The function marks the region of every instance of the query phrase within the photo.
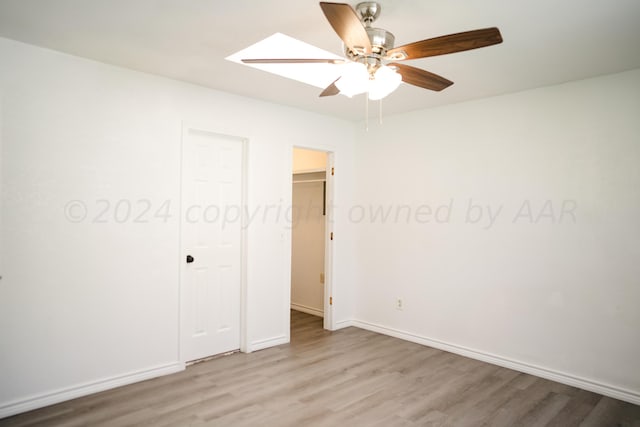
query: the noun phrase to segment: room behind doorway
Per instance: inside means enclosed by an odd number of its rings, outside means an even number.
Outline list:
[[[320,317],[324,317],[325,299],[325,280],[326,210],[326,175],[327,153],[319,151],[298,148],[294,148],[293,162],[292,193],[292,252],[291,275],[291,309]]]

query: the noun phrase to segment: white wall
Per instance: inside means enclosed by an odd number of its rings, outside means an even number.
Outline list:
[[[303,143],[336,152],[336,163],[345,166],[336,189],[337,202],[344,205],[351,197],[353,125],[346,122],[102,64],[0,38],[0,84],[2,120],[1,182],[2,194],[0,318],[0,416],[119,384],[181,369],[183,365],[178,361],[179,215],[180,142],[182,121],[206,125],[216,132],[249,138],[249,211],[260,210],[248,228],[248,347],[256,349],[285,342],[289,339],[290,228],[285,215],[291,202],[292,145]],[[353,246],[347,241],[335,244],[333,281],[338,296],[334,317],[339,325],[352,318],[352,277],[349,263],[341,261],[352,257]],[[116,223],[113,212],[119,200],[131,201],[134,214],[122,223]],[[81,207],[69,205],[75,199],[87,207],[87,218],[74,224],[64,214],[81,215]],[[152,209],[137,224],[132,219],[147,204],[137,200],[148,200]],[[166,221],[153,215],[167,202],[171,217]],[[108,202],[106,223],[92,223]],[[345,217],[336,216],[336,229],[349,230]]]
[[[395,222],[393,213],[387,221],[361,220],[361,208],[352,208],[352,219],[357,225],[357,256],[358,276],[356,324],[547,376],[640,403],[640,262],[640,69],[625,73],[440,108],[384,118],[384,124],[359,134],[357,145],[357,204],[364,208],[406,205]],[[516,216],[527,200],[532,210],[532,220],[526,215]],[[558,217],[563,205],[576,216]],[[394,308],[398,296],[405,301],[402,312]],[[490,226],[488,208],[497,219]],[[410,208],[413,217],[406,223],[406,213]],[[440,208],[438,218],[428,214]],[[469,210],[469,202],[480,207]]]

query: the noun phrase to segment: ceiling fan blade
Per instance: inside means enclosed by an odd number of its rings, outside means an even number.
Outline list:
[[[335,31],[338,35],[348,47],[355,51],[367,54],[371,53],[372,49],[370,40],[366,31],[355,11],[350,5],[341,3],[320,2],[320,6],[327,19]]]
[[[319,96],[320,97],[332,96],[336,95],[340,93],[340,91],[336,85],[335,84],[340,78],[340,77],[337,79],[328,86],[323,91]]]
[[[248,64],[291,64],[314,63],[343,64],[347,61],[340,59],[315,59],[293,58],[289,59],[283,58],[274,58],[272,59],[241,59],[242,62]]]
[[[445,78],[430,72],[414,67],[402,64],[392,63],[387,66],[395,67],[397,71],[402,77],[403,82],[434,91],[440,91],[448,87],[454,83]]]
[[[498,29],[496,27],[470,31],[443,36],[412,43],[391,49],[387,53],[387,58],[393,60],[407,60],[434,56],[447,54],[479,48],[501,43],[502,39],[501,35]]]

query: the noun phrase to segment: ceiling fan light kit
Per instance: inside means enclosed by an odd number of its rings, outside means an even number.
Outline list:
[[[380,100],[396,90],[402,81],[402,76],[390,67],[384,65],[379,67],[375,73],[375,78],[370,80],[369,83],[368,96],[370,100]]]
[[[368,90],[369,74],[365,65],[357,62],[351,62],[344,65],[340,78],[335,82],[335,86],[339,89],[339,92],[351,98],[355,95],[363,93]]]
[[[424,58],[475,49],[501,43],[503,38],[496,27],[458,33],[424,40],[395,47],[395,36],[386,29],[371,27],[381,13],[380,3],[367,1],[357,4],[354,10],[349,4],[342,3],[320,2],[320,6],[326,18],[344,45],[345,60],[310,58],[275,58],[265,59],[255,58],[241,59],[244,64],[280,64],[325,63],[341,67],[340,76],[321,92],[321,97],[343,94],[349,97],[364,93],[372,100],[382,99],[397,89],[401,82],[433,91],[441,91],[454,83],[450,80],[422,69],[399,63],[401,61]]]

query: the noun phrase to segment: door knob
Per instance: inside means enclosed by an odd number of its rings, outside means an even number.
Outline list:
[[[187,255],[186,257],[186,261],[187,263],[191,263],[194,262],[194,258],[190,255]]]

